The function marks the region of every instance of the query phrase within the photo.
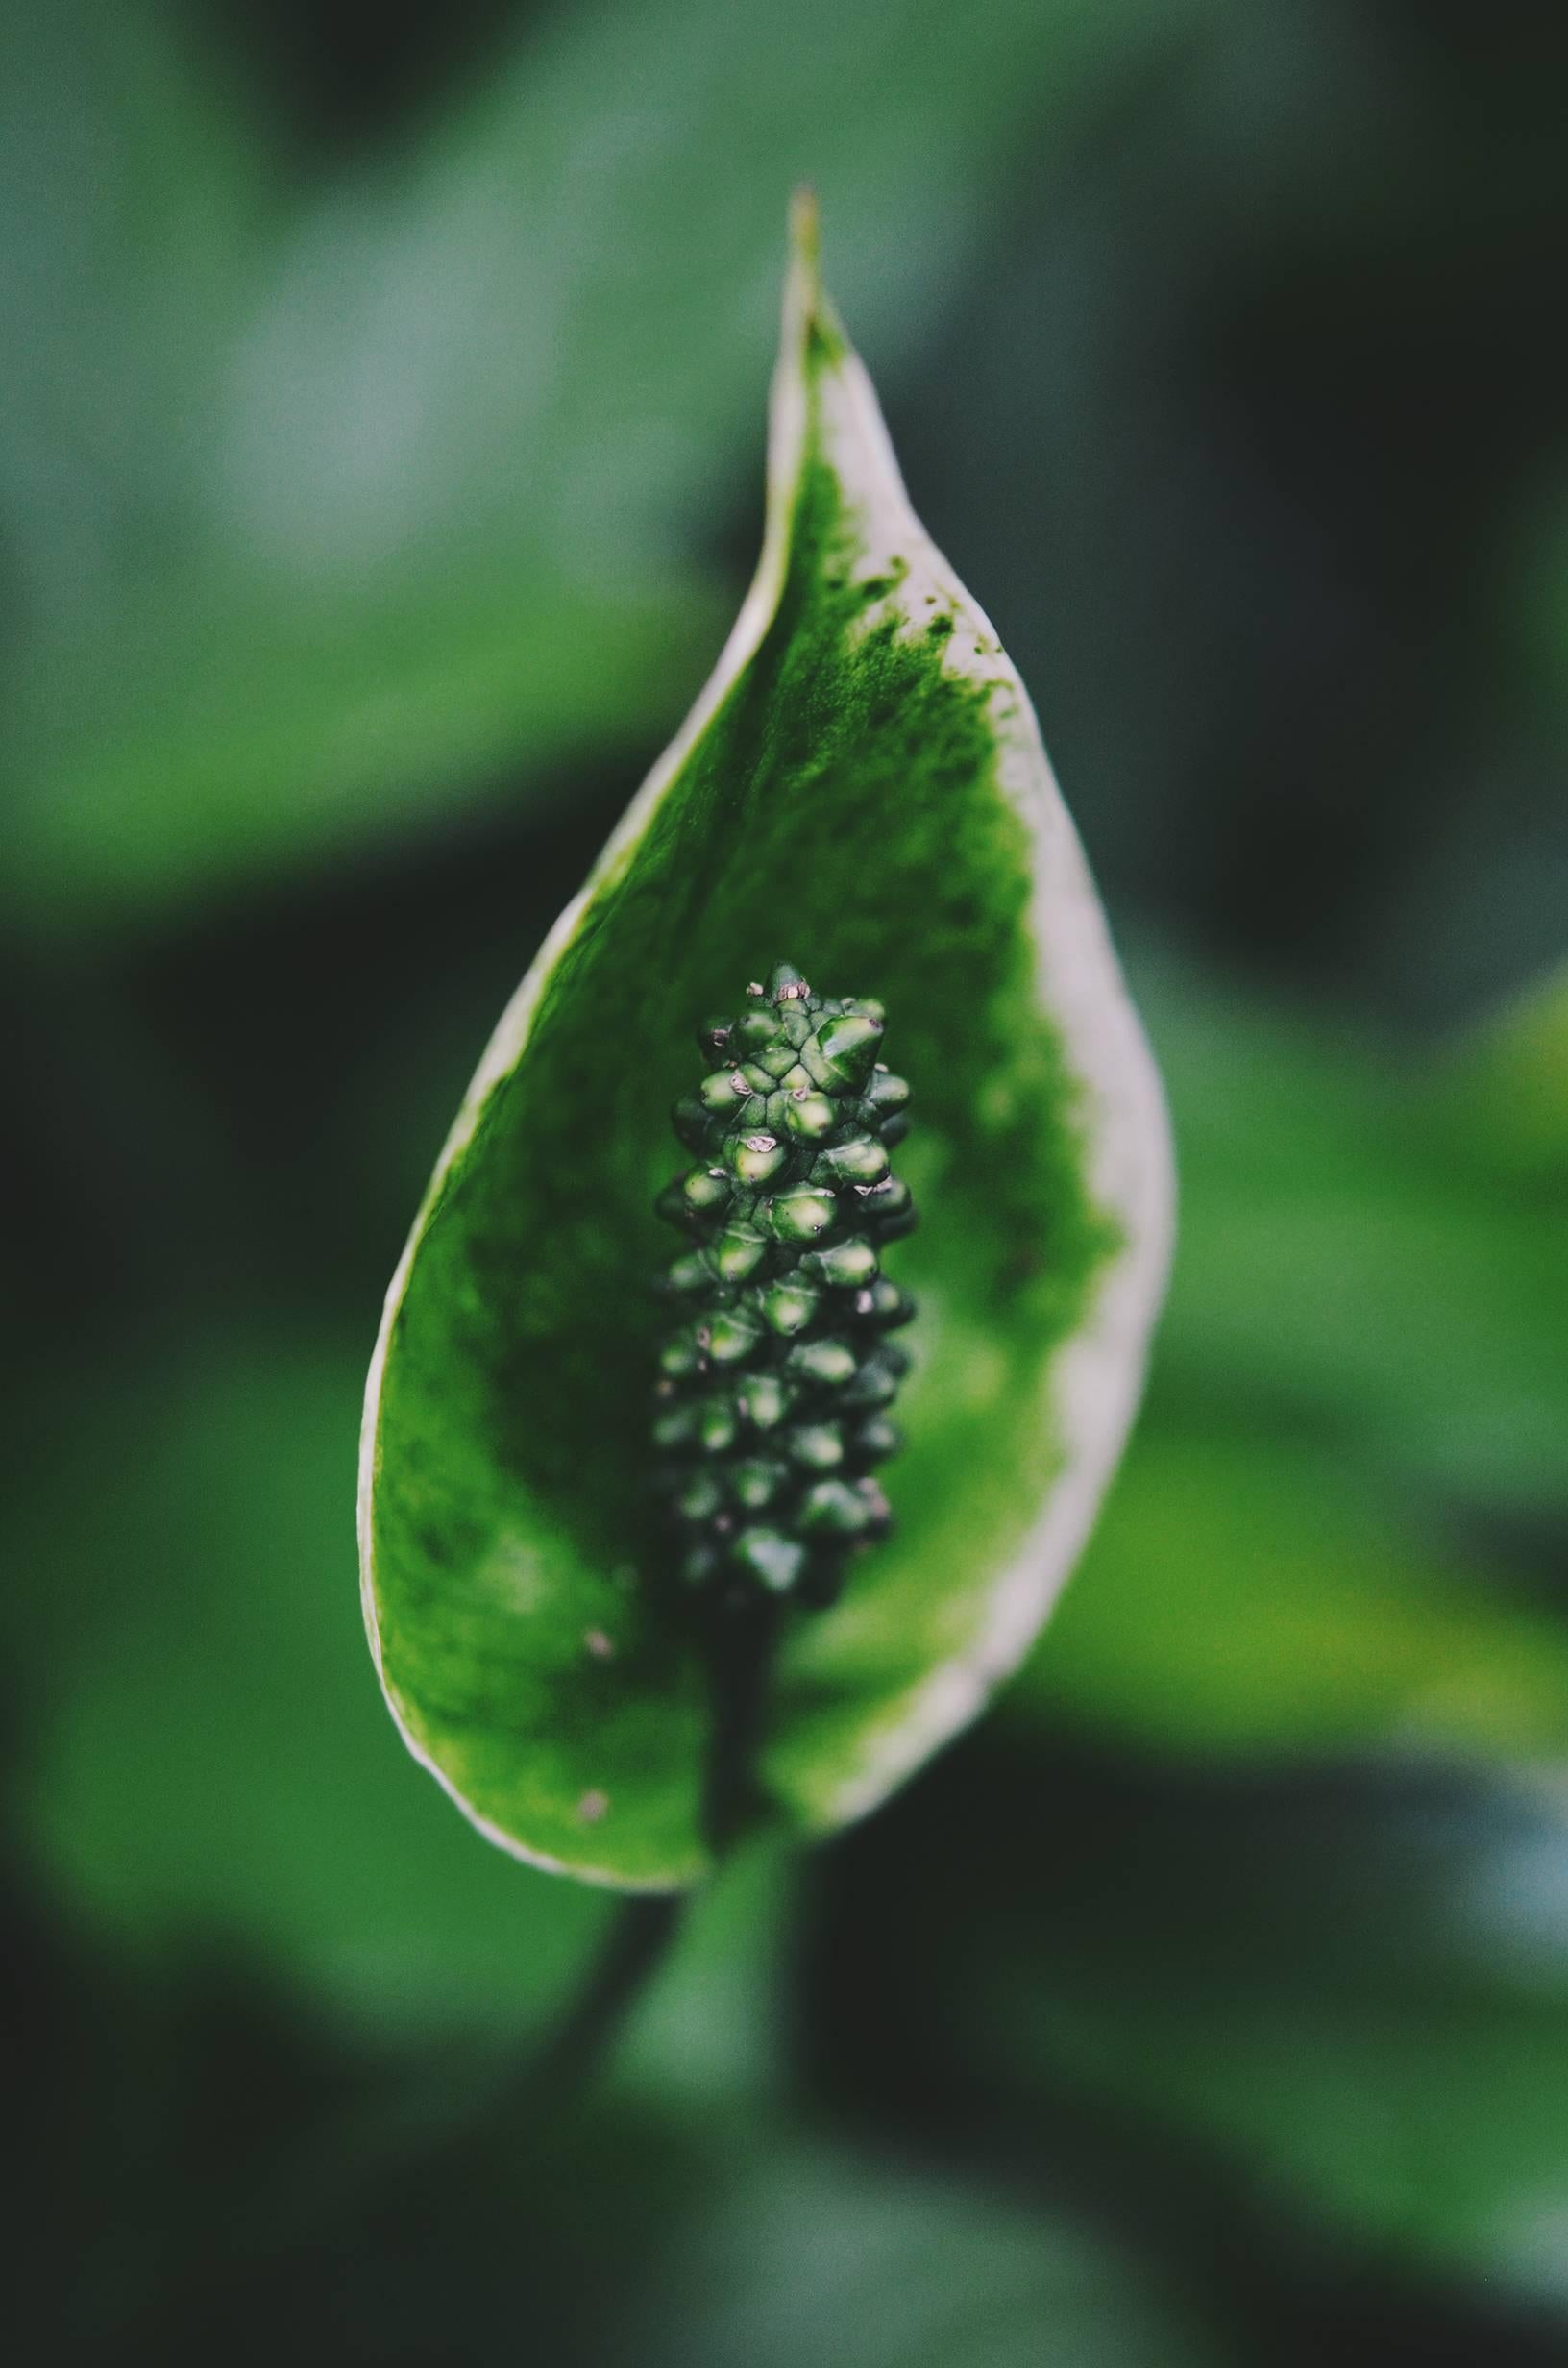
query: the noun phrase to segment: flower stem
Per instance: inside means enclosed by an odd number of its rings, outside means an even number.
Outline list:
[[[748,1594],[737,1602],[716,1605],[709,1634],[710,1696],[712,1726],[702,1813],[704,1836],[716,1861],[721,1862],[750,1822],[757,1807],[755,1761],[765,1723],[769,1690],[784,1607],[776,1600]]]
[[[587,2085],[607,2060],[632,2009],[662,1964],[678,1934],[688,1903],[680,1893],[626,1895],[619,1904],[579,1989],[531,2067],[528,2085],[536,2101],[562,2101]],[[780,1605],[749,1597],[715,1617],[709,1635],[712,1732],[702,1812],[704,1833],[716,1861],[722,1862],[751,1821],[757,1802],[753,1764],[765,1718],[768,1690],[781,1617]]]
[[[585,2087],[607,2060],[628,2014],[665,1959],[680,1929],[688,1902],[681,1893],[628,1894],[620,1900],[581,1986],[530,2069],[529,2088],[537,2101],[560,2101]]]

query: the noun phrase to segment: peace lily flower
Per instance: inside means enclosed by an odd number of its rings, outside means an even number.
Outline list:
[[[902,486],[870,382],[820,288],[812,211],[799,207],[772,404],[767,524],[759,569],[714,675],[523,980],[478,1068],[390,1288],[368,1386],[359,1496],[364,1615],[384,1693],[407,1743],[487,1838],[523,1860],[626,1889],[674,1890],[702,1877],[713,1856],[702,1802],[715,1714],[701,1635],[671,1592],[669,1534],[649,1487],[649,1395],[670,1317],[646,1287],[662,1251],[652,1202],[671,1172],[670,1107],[696,1084],[689,1028],[785,956],[835,995],[877,998],[917,1122],[897,1158],[922,1220],[888,1261],[916,1305],[891,1534],[855,1558],[833,1602],[786,1616],[753,1769],[767,1815],[808,1836],[868,1812],[974,1715],[1036,1637],[1083,1543],[1133,1415],[1168,1255],[1173,1183],[1161,1091],[1026,694],[986,618],[925,536]]]

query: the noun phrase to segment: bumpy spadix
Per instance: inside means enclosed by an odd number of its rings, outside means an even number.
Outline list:
[[[673,1113],[676,1132],[696,1160],[659,1196],[658,1211],[695,1245],[668,1268],[663,1290],[681,1314],[660,1347],[652,1434],[655,1477],[679,1540],[678,1571],[686,1585],[725,1595],[759,1590],[821,1607],[837,1597],[848,1566],[888,1532],[892,1511],[873,1471],[899,1448],[902,1437],[887,1416],[910,1359],[891,1335],[914,1316],[913,1303],[882,1270],[882,1250],[916,1221],[910,1189],[893,1171],[890,1152],[907,1131],[908,1084],[878,1058],[886,1019],[880,1002],[820,997],[796,968],[784,963],[747,987],[743,1009],[702,1024],[698,1045],[713,1066]]]

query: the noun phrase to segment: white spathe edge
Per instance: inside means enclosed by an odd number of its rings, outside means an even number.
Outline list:
[[[1159,1073],[1124,984],[1086,858],[1050,767],[1033,706],[992,625],[927,535],[911,506],[870,377],[845,340],[842,359],[823,366],[819,382],[821,451],[838,476],[864,549],[863,575],[895,575],[896,587],[867,622],[899,611],[917,632],[928,625],[927,594],[958,620],[945,645],[944,671],[993,686],[989,716],[996,735],[999,783],[1030,832],[1034,890],[1030,914],[1041,1002],[1056,1028],[1078,1096],[1089,1188],[1097,1205],[1118,1224],[1123,1243],[1102,1270],[1087,1320],[1055,1354],[1050,1395],[1063,1462],[1037,1522],[992,1590],[978,1631],[963,1654],[934,1672],[868,1741],[861,1767],[813,1805],[813,1824],[828,1828],[867,1813],[981,1711],[994,1687],[1018,1665],[1046,1620],[1084,1546],[1140,1399],[1149,1342],[1164,1291],[1174,1239],[1175,1175],[1169,1124]]]
[[[537,1868],[620,1890],[656,1892],[684,1888],[697,1877],[639,1882],[608,1869],[561,1860],[529,1846],[478,1813],[410,1728],[386,1676],[376,1594],[373,1501],[380,1462],[380,1407],[390,1341],[421,1240],[448,1173],[470,1142],[491,1093],[513,1072],[527,1048],[542,993],[596,898],[627,865],[655,809],[760,646],[775,616],[787,574],[795,499],[803,462],[808,424],[804,355],[818,297],[814,211],[808,200],[797,200],[793,221],[794,244],[784,301],[781,344],[770,395],[766,523],[758,567],[716,666],[676,736],[657,760],[605,844],[585,883],[555,922],[492,1033],[441,1152],[385,1296],[367,1378],[360,1438],[356,1513],[362,1615],[373,1660],[386,1705],[406,1747],[485,1838],[511,1856]]]

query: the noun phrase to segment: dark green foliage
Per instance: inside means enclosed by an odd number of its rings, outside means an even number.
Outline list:
[[[908,1085],[877,1059],[886,1018],[879,1002],[821,998],[790,964],[779,964],[764,984],[749,984],[742,1014],[704,1023],[698,1044],[717,1065],[672,1113],[677,1136],[698,1158],[659,1197],[658,1212],[698,1245],[674,1261],[662,1286],[681,1313],[661,1345],[652,1431],[658,1486],[674,1517],[681,1576],[693,1586],[764,1590],[821,1604],[837,1595],[850,1556],[887,1533],[891,1509],[872,1472],[901,1443],[887,1414],[909,1359],[889,1335],[914,1316],[913,1302],[881,1273],[881,1248],[916,1222],[908,1187],[891,1172],[889,1151],[907,1132]]]

